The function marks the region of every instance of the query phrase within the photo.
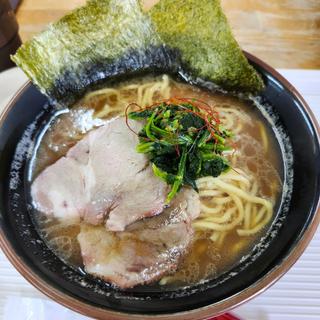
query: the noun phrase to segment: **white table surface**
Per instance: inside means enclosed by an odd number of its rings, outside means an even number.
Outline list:
[[[320,229],[303,255],[288,273],[264,293],[233,311],[237,315],[243,319],[252,320],[313,320],[320,319]],[[26,319],[31,320],[78,320],[88,319],[69,310],[51,301],[26,281],[10,264],[2,252],[0,252],[0,319],[22,320]],[[309,104],[317,118],[320,122],[320,70],[279,70],[300,92]],[[15,68],[0,74],[0,111],[14,93],[26,80],[25,76],[19,69]]]

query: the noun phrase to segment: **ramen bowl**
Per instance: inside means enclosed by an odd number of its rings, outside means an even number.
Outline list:
[[[57,257],[46,245],[35,228],[30,215],[28,176],[28,163],[36,132],[45,120],[43,115],[49,107],[46,98],[29,82],[18,92],[2,114],[0,124],[0,179],[1,183],[0,204],[0,222],[1,226],[0,241],[2,249],[15,268],[33,285],[45,294],[62,305],[88,316],[101,319],[203,319],[221,314],[247,301],[263,291],[276,281],[291,267],[304,251],[311,239],[320,221],[319,201],[320,187],[320,159],[319,128],[307,104],[291,84],[272,68],[250,54],[246,54],[250,62],[263,76],[266,86],[259,98],[260,105],[268,106],[262,111],[265,117],[273,117],[275,124],[283,128],[282,136],[287,139],[283,144],[282,157],[286,159],[283,166],[285,179],[283,194],[272,223],[265,235],[257,245],[231,269],[212,280],[192,286],[174,290],[162,290],[148,286],[125,290],[119,290],[76,269],[70,267]]]

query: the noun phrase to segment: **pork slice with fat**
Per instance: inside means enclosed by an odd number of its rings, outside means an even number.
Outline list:
[[[139,284],[145,284],[153,282],[159,279],[168,273],[176,271],[181,259],[192,242],[193,234],[191,223],[192,218],[200,213],[200,206],[191,205],[188,201],[189,197],[194,197],[194,200],[199,203],[196,192],[185,189],[180,192],[179,197],[173,200],[169,208],[165,209],[163,213],[155,217],[147,218],[130,225],[126,232],[111,232],[102,227],[97,227],[86,225],[82,225],[78,238],[85,268],[87,272],[102,278],[110,282],[123,289],[130,288]],[[195,208],[199,212],[194,212]]]
[[[62,219],[82,220],[91,224],[102,224],[106,219],[106,227],[113,231],[123,231],[130,224],[137,220],[159,214],[163,209],[168,188],[164,182],[154,176],[146,156],[135,151],[135,147],[138,142],[138,137],[128,129],[124,118],[120,117],[109,121],[104,125],[88,133],[85,137],[69,150],[65,157],[60,158],[57,162],[47,168],[36,177],[31,187],[31,194],[35,207],[44,213]],[[137,133],[140,129],[142,124],[131,120],[130,125]]]

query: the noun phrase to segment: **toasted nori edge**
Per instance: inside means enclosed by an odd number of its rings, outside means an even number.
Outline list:
[[[265,87],[261,77],[258,73],[248,62],[232,33],[226,17],[223,12],[219,0],[161,0],[149,12],[157,30],[164,42],[169,46],[178,50],[181,54],[183,70],[189,70],[187,77],[192,82],[198,83],[195,79],[199,78],[212,82],[223,89],[230,91],[234,91],[248,93],[257,93]]]
[[[180,56],[178,51],[169,48],[163,45],[157,47],[152,46],[143,52],[139,51],[130,51],[120,58],[113,60],[102,59],[93,63],[89,63],[83,67],[80,81],[74,73],[67,70],[58,77],[51,89],[47,93],[49,97],[53,97],[58,101],[67,105],[73,103],[88,91],[101,87],[110,82],[125,80],[130,77],[137,75],[148,73],[169,73],[175,75],[179,73],[180,67]]]

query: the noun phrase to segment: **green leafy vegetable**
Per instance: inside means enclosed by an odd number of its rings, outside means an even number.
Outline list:
[[[183,62],[189,69],[195,73],[195,77],[199,77],[210,80],[225,89],[230,90],[242,91],[255,93],[261,91],[264,86],[262,79],[252,66],[248,62],[239,46],[234,38],[230,27],[220,5],[220,0],[162,0],[151,9],[150,14],[160,35],[166,44],[177,49],[181,53]]]
[[[147,154],[152,164],[153,171],[155,175],[170,185],[171,185],[171,190],[166,198],[169,203],[183,185],[188,185],[197,190],[196,179],[205,176],[211,176],[216,177],[230,168],[227,159],[223,156],[223,152],[230,149],[226,141],[233,135],[221,126],[218,114],[208,105],[204,102],[196,99],[180,98],[173,98],[154,105],[143,110],[128,113],[127,117],[134,120],[144,121],[144,125],[138,134],[139,138],[139,143],[136,147],[137,152]]]

